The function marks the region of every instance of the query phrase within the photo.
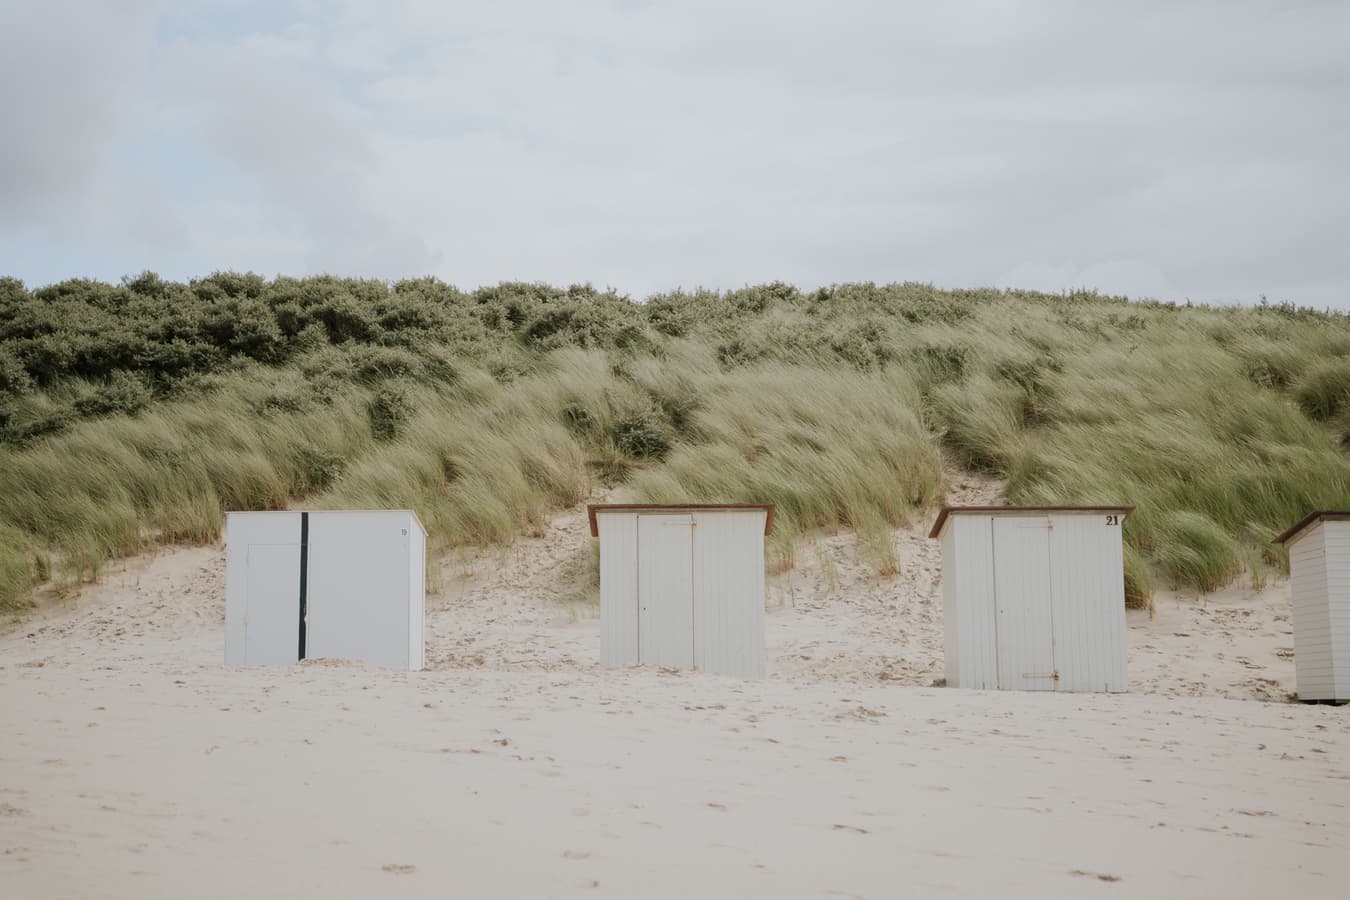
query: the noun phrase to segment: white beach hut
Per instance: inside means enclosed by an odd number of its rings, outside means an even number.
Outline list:
[[[227,515],[226,610],[226,665],[292,664],[303,658],[336,658],[362,661],[372,665],[417,670],[424,666],[425,546],[427,533],[415,514],[406,510],[276,512],[232,512]]]
[[[601,664],[607,666],[652,664],[752,678],[764,676],[764,538],[772,526],[774,508],[769,505],[653,505],[609,504],[588,507],[591,532],[600,542]]]
[[[1350,701],[1350,510],[1325,510],[1310,513],[1276,538],[1289,551],[1292,617],[1298,698],[1309,701]]]
[[[943,507],[928,536],[941,540],[944,611],[946,684],[959,688],[1123,692],[1127,686],[1122,523],[1133,507]]]

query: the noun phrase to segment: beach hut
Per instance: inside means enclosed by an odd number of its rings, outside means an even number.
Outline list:
[[[285,665],[307,658],[334,658],[361,661],[377,666],[418,670],[424,665],[425,547],[427,533],[415,514],[408,510],[230,512],[226,520],[226,665]]]
[[[652,505],[611,504],[588,507],[591,534],[600,541],[601,664],[607,666],[651,664],[752,678],[764,676],[764,538],[772,526],[774,508],[769,505]]]
[[[1350,510],[1323,510],[1310,513],[1274,539],[1289,551],[1292,618],[1298,698],[1307,701],[1350,701]]]
[[[943,507],[928,536],[941,541],[944,614],[946,683],[953,687],[992,689],[1121,692],[1126,690],[1126,648],[1121,525],[1133,507]]]

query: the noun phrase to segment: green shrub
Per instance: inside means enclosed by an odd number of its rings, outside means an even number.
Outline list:
[[[400,387],[387,385],[378,389],[368,402],[367,409],[371,432],[377,439],[388,440],[395,438],[412,415],[414,410],[412,401],[407,391]]]
[[[1330,421],[1343,409],[1350,407],[1350,359],[1326,360],[1309,368],[1295,386],[1295,396],[1301,409],[1317,421]]]
[[[616,447],[626,456],[638,459],[658,459],[664,457],[671,447],[671,439],[669,426],[658,412],[648,407],[623,413],[614,423],[612,436]]]
[[[153,399],[152,392],[142,379],[131,373],[119,371],[114,373],[105,384],[96,389],[93,394],[79,399],[74,404],[74,411],[81,417],[93,417],[120,413],[129,415],[133,415],[146,407]]]
[[[977,289],[944,292],[926,284],[839,284],[805,294],[779,282],[731,291],[670,292],[640,303],[589,287],[509,283],[463,292],[434,279],[385,282],[323,276],[299,279],[220,273],[183,285],[144,272],[116,286],[78,279],[30,291],[16,280],[0,278],[0,494],[0,526],[27,548],[0,563],[2,596],[23,597],[46,559],[61,580],[92,577],[104,560],[157,542],[206,540],[218,532],[224,509],[282,507],[301,495],[325,506],[396,504],[417,509],[439,542],[502,541],[544,528],[550,509],[582,499],[596,474],[646,499],[768,501],[780,507],[771,553],[775,565],[791,565],[794,540],[818,528],[855,527],[878,572],[890,570],[886,533],[941,497],[944,460],[1002,474],[1013,503],[1135,503],[1126,531],[1129,602],[1144,603],[1151,574],[1208,590],[1246,566],[1259,581],[1264,542],[1308,509],[1350,506],[1350,404],[1346,398],[1350,318],[1290,307],[1214,309],[1100,296]]]
[[[299,479],[295,489],[299,493],[307,493],[328,488],[338,479],[346,461],[341,454],[314,444],[304,444],[296,448],[295,453]]]
[[[21,362],[11,350],[0,346],[0,400],[6,400],[23,396],[35,388],[35,383]]]
[[[257,409],[260,414],[266,414],[275,412],[288,413],[300,412],[310,405],[313,397],[307,392],[291,388],[278,391],[268,394],[259,401]]]
[[[424,374],[424,366],[418,356],[410,350],[399,347],[371,346],[355,346],[346,353],[351,363],[351,375],[355,380],[367,383],[375,383],[389,379],[420,379]]]

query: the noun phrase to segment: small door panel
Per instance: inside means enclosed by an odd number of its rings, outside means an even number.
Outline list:
[[[244,629],[244,665],[281,665],[295,663],[298,659],[300,545],[254,544],[247,547],[245,616]]]
[[[693,577],[692,573],[693,517],[687,514],[679,515],[639,515],[638,520],[638,630],[640,663],[692,669],[694,661],[693,634]]]
[[[996,621],[999,688],[1019,690],[1055,690],[1055,677],[1049,547],[1050,521],[1042,517],[997,517],[993,518]]]

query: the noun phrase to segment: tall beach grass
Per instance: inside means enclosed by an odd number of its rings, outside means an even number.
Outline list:
[[[0,606],[15,607],[49,576],[66,585],[96,576],[104,561],[160,543],[213,541],[227,509],[395,506],[417,509],[440,547],[505,541],[545,526],[550,510],[581,501],[596,483],[622,485],[644,501],[772,501],[780,510],[771,544],[777,566],[792,565],[796,537],[817,529],[856,528],[879,573],[894,569],[890,531],[941,501],[944,458],[1006,478],[1009,501],[1024,503],[1128,503],[1138,508],[1125,527],[1127,598],[1146,605],[1154,581],[1210,591],[1249,571],[1258,581],[1287,562],[1268,538],[1309,508],[1350,507],[1350,319],[1288,306],[1211,309],[1079,294],[938,290],[924,284],[844,284],[806,294],[781,283],[728,292],[669,293],[638,303],[584,286],[501,285],[466,294],[429,279],[392,285],[335,279],[275,280],[223,274],[182,286],[143,276],[118,287],[77,281],[34,292],[0,278],[0,501]]]

